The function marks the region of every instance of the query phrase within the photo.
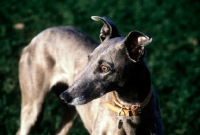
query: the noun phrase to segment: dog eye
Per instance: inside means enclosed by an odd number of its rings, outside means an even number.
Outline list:
[[[105,73],[111,70],[110,69],[110,68],[104,65],[101,65],[100,67],[100,71]]]

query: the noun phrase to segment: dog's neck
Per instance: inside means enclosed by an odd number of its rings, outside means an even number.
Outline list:
[[[125,86],[129,86],[124,88],[115,92],[118,100],[125,105],[141,103],[146,98],[149,93],[151,88],[151,84],[150,73],[146,63],[145,60],[141,60],[136,67],[138,69],[133,69],[137,72],[129,78],[129,80]]]
[[[116,92],[116,91],[114,92],[117,98],[121,104],[126,105],[135,105],[143,102],[150,92],[151,90],[151,85],[145,89],[141,89],[133,87],[131,90],[131,88],[124,93],[125,92]]]

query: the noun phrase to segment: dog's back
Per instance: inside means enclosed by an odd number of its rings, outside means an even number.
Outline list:
[[[90,38],[78,30],[73,27],[54,27],[56,28],[51,28],[44,31],[34,38],[28,46],[24,48],[20,61],[20,77],[23,72],[22,70],[23,66],[27,66],[27,68],[31,67],[32,68],[36,68],[37,72],[37,78],[39,73],[44,77],[37,79],[42,79],[40,82],[50,79],[49,89],[59,80],[66,82],[69,86],[77,76],[83,70],[87,63],[87,55],[96,47],[97,43],[91,38]],[[67,77],[66,76],[67,81],[59,78],[64,77],[59,73],[64,73]],[[52,73],[50,76],[49,72]],[[23,63],[25,61],[26,65]],[[48,78],[51,76],[53,78]],[[47,74],[44,73],[48,72]]]
[[[69,26],[70,27],[60,27],[50,28],[44,31],[39,34],[32,40],[30,44],[23,49],[19,65],[19,78],[22,96],[21,115],[21,122],[20,129],[18,134],[24,135],[28,134],[30,129],[40,117],[43,109],[43,103],[46,96],[49,91],[52,90],[58,95],[63,91],[67,89],[80,74],[86,66],[88,59],[87,57],[89,53],[91,53],[98,44],[91,38],[86,34],[80,31],[73,27]],[[64,109],[61,127],[58,133],[60,134],[64,134],[68,131],[72,124],[77,114],[73,106],[62,105]]]

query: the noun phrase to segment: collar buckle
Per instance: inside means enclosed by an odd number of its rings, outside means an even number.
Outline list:
[[[150,91],[146,98],[145,98],[143,102],[135,104],[136,105],[126,106],[122,105],[117,99],[115,94],[116,93],[112,92],[112,96],[114,103],[114,105],[111,104],[107,102],[104,102],[105,105],[110,109],[118,113],[118,116],[122,117],[120,116],[129,117],[136,116],[140,115],[142,110],[149,102],[151,98],[152,94],[152,89],[150,89]]]

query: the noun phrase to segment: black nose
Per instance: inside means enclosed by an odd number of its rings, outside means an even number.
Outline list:
[[[62,93],[61,93],[59,97],[62,102],[66,103],[70,103],[72,100],[72,99],[68,92],[64,92]]]

